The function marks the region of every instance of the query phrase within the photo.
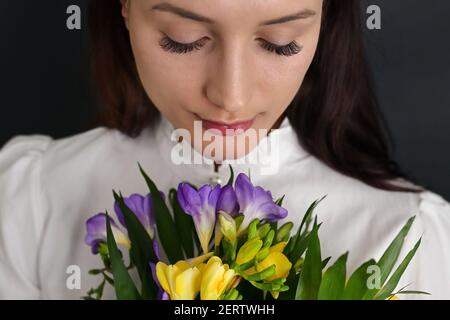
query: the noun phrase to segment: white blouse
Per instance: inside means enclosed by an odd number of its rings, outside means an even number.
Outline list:
[[[250,173],[252,182],[271,191],[275,199],[285,194],[283,205],[290,212],[286,220],[292,220],[297,227],[308,206],[315,200],[327,195],[316,211],[319,221],[323,222],[320,232],[323,257],[333,256],[332,262],[348,250],[348,274],[370,258],[378,259],[408,219],[415,215],[416,219],[405,242],[399,262],[422,236],[422,243],[397,288],[409,285],[408,290],[418,290],[430,292],[432,296],[416,295],[401,296],[405,299],[450,299],[450,204],[441,197],[429,191],[418,193],[383,191],[336,172],[302,149],[288,119],[284,120],[280,128],[263,139],[278,139],[279,153],[269,152],[262,142],[240,163],[236,161],[225,162],[215,174],[213,163],[189,164],[177,164],[172,161],[174,146],[179,143],[170,138],[174,126],[163,116],[154,131],[148,128],[138,137],[133,139],[115,130],[100,127],[68,138],[55,140],[47,136],[37,135],[15,137],[4,146],[0,153],[0,299],[80,299],[92,287],[96,287],[102,279],[87,273],[91,269],[102,266],[99,256],[92,255],[90,249],[84,242],[86,220],[94,214],[106,211],[113,213],[113,200],[112,189],[123,192],[124,197],[133,193],[147,194],[148,189],[138,170],[138,161],[164,193],[184,180],[200,185],[219,179],[226,184],[229,176],[228,163],[232,164],[236,174],[240,172]],[[279,170],[275,175],[263,174],[262,165],[278,160]],[[115,297],[112,288],[106,285],[104,298],[111,299]],[[260,163],[249,163],[248,159],[258,151]],[[80,286],[74,285],[72,276],[80,273]]]

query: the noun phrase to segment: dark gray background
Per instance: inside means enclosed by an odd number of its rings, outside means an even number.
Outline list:
[[[374,31],[365,30],[368,52],[381,104],[395,140],[396,148],[395,157],[403,169],[421,184],[450,199],[449,169],[450,161],[450,21],[450,0],[421,1],[417,0],[363,1],[362,15],[366,18],[365,9],[370,4],[378,4],[382,10],[382,29]],[[87,60],[86,9],[87,0],[30,1],[18,0],[2,0],[0,6],[0,38],[2,42],[0,53],[0,91],[1,95],[0,146],[14,135],[39,133],[51,135],[56,138],[73,134],[87,129],[96,107],[90,80]],[[82,9],[83,27],[81,31],[71,31],[66,28],[66,8],[72,4],[78,4]]]

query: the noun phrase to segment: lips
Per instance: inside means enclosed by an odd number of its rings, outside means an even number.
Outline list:
[[[207,120],[202,120],[203,127],[205,130],[214,129],[218,130],[220,131],[222,135],[236,135],[240,133],[235,131],[239,129],[240,129],[244,132],[250,128],[252,127],[254,120],[252,119],[250,120],[242,121],[230,123],[218,122]]]

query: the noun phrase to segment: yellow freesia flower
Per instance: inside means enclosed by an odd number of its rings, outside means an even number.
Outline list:
[[[275,266],[275,274],[266,278],[265,281],[270,281],[278,279],[287,277],[292,266],[291,262],[288,259],[285,255],[277,251],[275,251],[270,253],[264,260],[256,264],[256,272],[260,272],[274,264]]]
[[[264,280],[269,281],[287,277],[292,266],[292,263],[288,259],[282,252],[287,244],[287,242],[281,242],[269,248],[269,255],[263,260],[256,264],[256,267],[249,268],[245,273],[249,275],[260,272],[274,264],[275,266],[275,273]]]
[[[180,261],[173,265],[167,265],[162,262],[158,262],[156,266],[156,275],[161,286],[169,295],[172,300],[194,300],[197,294],[200,290],[201,278],[201,273],[198,267],[191,267],[190,264],[184,261]]]
[[[280,242],[275,245],[271,247],[270,246],[270,251],[273,252],[283,252],[284,249],[288,243],[289,242]]]
[[[213,254],[213,252],[209,252],[209,253],[201,255],[201,256],[196,257],[186,260],[187,263],[192,267],[196,267],[210,258]]]
[[[228,264],[223,264],[220,258],[216,256],[212,256],[209,260],[206,265],[201,267],[202,271],[202,276],[200,290],[200,296],[202,300],[217,300],[230,286],[233,282],[236,276],[235,270],[229,268]]]

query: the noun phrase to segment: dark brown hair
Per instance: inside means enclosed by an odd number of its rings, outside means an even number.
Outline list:
[[[335,170],[364,182],[376,188],[398,191],[421,191],[397,184],[394,180],[401,177],[406,178],[391,157],[391,140],[374,93],[368,65],[366,60],[361,32],[359,0],[324,0],[322,28],[316,54],[299,91],[285,113],[296,132],[302,146],[311,154]],[[97,124],[117,129],[132,137],[139,135],[143,128],[156,122],[160,113],[147,96],[138,76],[127,30],[121,12],[121,0],[91,0],[89,22],[93,73],[101,100],[101,108]]]

